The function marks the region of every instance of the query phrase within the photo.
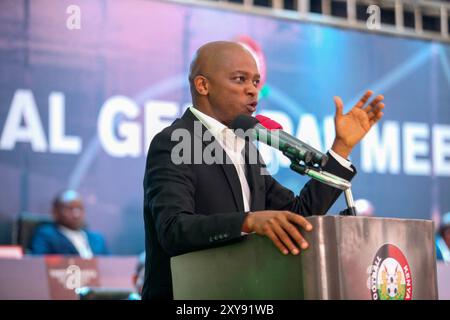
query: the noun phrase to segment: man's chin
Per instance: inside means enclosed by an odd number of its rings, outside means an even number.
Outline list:
[[[248,116],[252,116],[254,112],[250,110],[242,110],[240,113],[236,114],[232,120],[230,122],[228,126],[232,125],[231,124],[234,120],[235,119],[239,116],[244,115]]]
[[[71,230],[76,231],[82,230],[84,226],[84,224],[70,224],[72,225],[67,224],[66,225],[62,225],[65,227]]]
[[[240,115],[244,115],[251,116],[253,115],[255,111],[253,110],[247,109],[243,111]]]

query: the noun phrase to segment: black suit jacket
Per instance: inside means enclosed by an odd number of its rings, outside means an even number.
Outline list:
[[[199,121],[188,109],[181,118],[155,136],[151,143],[147,157],[144,181],[144,214],[146,245],[145,283],[143,289],[143,299],[172,299],[172,285],[170,263],[170,257],[193,251],[221,245],[242,239],[241,230],[245,216],[242,193],[239,179],[235,168],[231,161],[226,164],[193,164],[195,156],[217,143],[213,138],[209,141],[202,141],[202,136],[207,130],[203,125],[199,125],[201,134],[194,132],[194,121]],[[325,214],[340,194],[340,190],[325,185],[313,180],[309,181],[297,196],[293,192],[279,184],[272,176],[261,174],[264,164],[259,160],[257,164],[247,164],[247,177],[251,193],[251,211],[266,210],[287,210],[298,213],[304,216]],[[171,160],[172,149],[181,141],[171,141],[172,133],[177,129],[183,129],[191,134],[190,146],[198,149],[187,156],[192,164],[174,164]],[[343,167],[331,156],[328,163],[324,169],[349,181],[355,174]],[[247,148],[254,148],[254,144],[247,144]],[[225,154],[222,148],[215,148]]]

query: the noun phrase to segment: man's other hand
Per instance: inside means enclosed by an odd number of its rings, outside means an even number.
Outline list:
[[[294,255],[300,254],[300,248],[304,250],[308,248],[308,244],[297,228],[300,227],[307,231],[311,231],[313,227],[304,217],[289,211],[259,211],[255,212],[250,212],[244,220],[242,231],[248,233],[252,232],[269,237],[284,255],[290,252]]]
[[[384,98],[383,94],[376,96],[371,102],[367,104],[368,100],[372,96],[373,92],[369,89],[350,111],[346,114],[343,113],[344,106],[341,97],[334,97],[336,107],[335,122],[335,126],[336,136],[332,146],[332,150],[344,158],[347,159],[352,150],[378,121],[383,117],[383,110],[385,106],[382,102]]]

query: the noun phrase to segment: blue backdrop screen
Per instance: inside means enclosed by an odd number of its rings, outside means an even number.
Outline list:
[[[51,201],[56,192],[68,187],[78,189],[84,197],[89,226],[105,235],[114,254],[135,254],[144,249],[144,232],[142,212],[143,192],[142,184],[147,148],[154,135],[181,115],[190,102],[187,74],[190,59],[199,46],[212,40],[235,40],[246,44],[255,54],[260,65],[264,83],[257,112],[275,118],[289,132],[325,152],[334,139],[333,117],[335,109],[332,96],[341,96],[348,111],[368,88],[385,95],[385,117],[354,151],[351,158],[359,173],[353,181],[353,197],[368,199],[374,204],[377,216],[428,219],[450,210],[450,198],[447,194],[450,186],[450,47],[443,44],[240,13],[154,1],[77,1],[76,8],[69,8],[73,1],[37,1],[1,1],[0,6],[0,220],[1,243],[9,243],[11,225],[21,211],[49,213]],[[270,170],[282,184],[298,192],[307,179],[291,172],[285,158],[265,148],[261,148]],[[335,214],[346,206],[342,198],[329,211]]]

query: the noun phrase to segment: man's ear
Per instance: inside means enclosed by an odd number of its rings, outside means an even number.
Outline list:
[[[209,90],[209,83],[207,79],[203,76],[199,75],[194,78],[194,83],[197,93],[204,96],[208,94]]]

